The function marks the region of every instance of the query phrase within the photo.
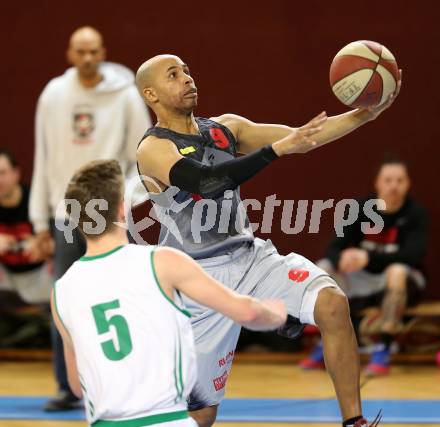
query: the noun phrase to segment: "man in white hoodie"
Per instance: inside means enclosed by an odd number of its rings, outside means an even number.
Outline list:
[[[68,183],[75,170],[93,160],[114,158],[119,160],[127,176],[136,176],[135,156],[137,145],[145,130],[151,123],[147,110],[134,85],[134,75],[129,69],[119,64],[104,62],[106,53],[101,34],[92,27],[81,27],[72,34],[67,52],[67,59],[72,66],[62,75],[51,80],[44,89],[38,101],[36,114],[34,170],[30,198],[30,217],[37,235],[36,246],[44,248],[51,239],[55,239],[55,277],[60,278],[73,262],[82,256],[85,250],[85,243],[78,231],[73,230],[70,241],[66,240],[63,226],[65,217],[63,198]],[[49,411],[66,410],[77,406],[78,402],[68,385],[61,338],[53,327],[53,341],[55,373],[59,389],[58,396],[46,403],[45,409]]]

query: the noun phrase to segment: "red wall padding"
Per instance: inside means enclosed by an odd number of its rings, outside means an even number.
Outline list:
[[[343,46],[352,40],[369,39],[383,43],[393,52],[404,71],[403,90],[396,104],[379,119],[339,141],[312,153],[285,158],[243,187],[243,196],[262,199],[275,192],[280,199],[334,199],[353,198],[370,192],[374,167],[386,151],[394,152],[408,162],[413,178],[413,195],[428,208],[431,219],[429,252],[426,265],[430,274],[429,296],[440,296],[439,269],[436,252],[440,238],[438,190],[439,178],[439,125],[440,115],[438,81],[440,48],[439,13],[436,1],[409,2],[361,1],[310,1],[275,0],[271,2],[230,1],[224,2],[191,1],[171,2],[135,1],[118,2],[98,1],[61,2],[52,0],[36,2],[10,2],[2,4],[1,21],[1,89],[2,145],[10,148],[21,160],[25,181],[31,177],[33,150],[33,117],[37,97],[49,79],[63,72],[66,66],[64,53],[69,35],[76,27],[87,24],[95,26],[104,34],[110,60],[123,63],[134,69],[150,56],[164,52],[177,54],[188,63],[199,89],[198,115],[213,116],[228,112],[240,114],[256,121],[300,125],[324,109],[331,115],[345,111],[332,94],[328,79],[329,66],[334,55]],[[302,233],[291,237],[281,233],[279,221],[275,223],[270,237],[282,252],[297,251],[313,259],[321,257],[331,235],[332,212],[326,211],[318,234]]]

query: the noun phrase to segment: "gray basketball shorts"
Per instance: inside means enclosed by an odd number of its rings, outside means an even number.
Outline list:
[[[197,260],[207,273],[229,288],[241,294],[248,295],[261,299],[283,299],[289,314],[304,323],[314,323],[313,310],[317,295],[320,289],[337,285],[324,271],[302,256],[292,253],[285,256],[280,256],[270,240],[255,239],[252,243],[246,244],[228,254]],[[189,399],[189,410],[195,410],[219,404],[225,393],[225,389],[241,327],[230,319],[211,309],[200,305],[186,297],[183,297],[186,308],[192,313],[192,323],[196,346],[198,370],[198,379]]]

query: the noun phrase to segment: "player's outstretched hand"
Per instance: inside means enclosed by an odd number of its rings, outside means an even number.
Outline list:
[[[389,96],[388,100],[381,105],[376,107],[370,107],[365,109],[368,113],[368,119],[371,120],[375,120],[380,114],[391,106],[399,94],[402,84],[402,71],[403,70],[399,69],[399,77],[396,88],[395,92]]]
[[[272,144],[272,148],[278,156],[296,153],[306,153],[316,147],[317,143],[314,139],[313,136],[322,130],[323,125],[327,119],[327,113],[324,111],[315,117],[302,127],[295,129],[286,137]]]

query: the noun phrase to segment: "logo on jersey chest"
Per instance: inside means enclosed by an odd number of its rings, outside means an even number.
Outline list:
[[[180,147],[179,151],[182,155],[186,155],[192,153],[196,151],[196,148],[193,146],[187,146],[189,147],[181,148]]]
[[[229,141],[221,128],[209,128],[209,133],[213,141],[216,146],[217,147],[223,150],[229,147],[230,144]]]
[[[392,226],[383,230],[379,233],[375,234],[366,234],[365,236],[365,240],[374,242],[378,243],[387,244],[397,243],[398,233],[398,229],[396,226]]]
[[[91,136],[95,128],[95,118],[91,107],[87,105],[79,105],[74,108],[73,117],[73,121],[72,125],[74,134],[74,143],[81,144],[91,143]]]

